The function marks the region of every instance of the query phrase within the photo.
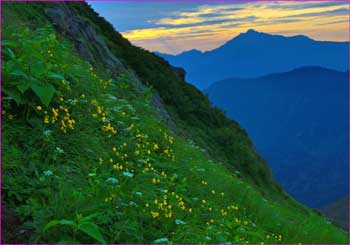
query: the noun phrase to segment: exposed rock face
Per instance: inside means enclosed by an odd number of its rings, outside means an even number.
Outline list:
[[[45,12],[49,20],[53,23],[57,30],[72,40],[77,50],[81,56],[92,64],[103,64],[108,69],[112,71],[113,79],[121,72],[125,72],[126,68],[122,63],[111,51],[102,36],[100,36],[92,23],[88,20],[80,17],[77,12],[65,3],[57,3],[53,7],[47,8]],[[153,106],[159,111],[159,115],[167,124],[170,129],[174,131],[176,130],[176,126],[162,104],[159,95],[153,93],[152,98]],[[146,86],[139,79],[136,74],[129,72],[136,84],[136,93],[146,90]]]
[[[107,45],[101,36],[97,34],[95,29],[90,21],[86,19],[80,18],[75,11],[68,7],[64,4],[58,3],[56,8],[50,8],[46,9],[46,14],[51,21],[58,30],[59,31],[64,34],[72,40],[76,48],[82,57],[86,59],[93,64],[97,64],[102,62],[105,66],[112,70],[112,72],[117,73],[122,70],[124,70],[124,67],[120,61],[112,54]]]

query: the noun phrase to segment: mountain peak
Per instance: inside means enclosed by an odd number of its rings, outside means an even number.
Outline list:
[[[241,33],[236,37],[248,37],[253,38],[260,37],[264,37],[279,38],[292,39],[297,40],[295,39],[302,40],[313,40],[307,36],[303,35],[287,36],[276,34],[272,34],[263,32],[259,32],[253,29],[248,29],[245,33]]]
[[[259,32],[255,31],[257,30],[252,29],[248,29],[245,34],[259,34]]]
[[[239,39],[243,39],[241,38],[248,39],[246,38],[250,39],[253,39],[261,37],[269,37],[274,35],[272,35],[267,33],[261,32],[259,32],[253,29],[249,29],[245,32],[243,32],[238,35],[231,40]]]
[[[178,55],[191,54],[200,54],[203,52],[197,49],[192,49],[190,50],[184,51]]]

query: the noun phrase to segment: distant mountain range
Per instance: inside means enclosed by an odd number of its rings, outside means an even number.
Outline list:
[[[252,30],[248,30],[246,33],[242,33],[220,47],[210,51],[204,52],[197,50],[190,50],[177,55],[172,55],[155,52],[158,55],[166,59],[172,66],[182,67],[187,71],[186,80],[202,90],[210,86],[213,82],[232,77],[240,77],[244,78],[261,76],[278,72],[283,72],[304,66],[320,66],[341,71],[346,71],[348,66],[348,58],[349,42],[341,42],[316,41],[302,35],[288,37],[263,33]]]
[[[348,143],[349,108],[348,104],[349,94],[348,72],[343,72],[317,67],[303,67],[287,72],[269,75],[256,78],[231,78],[214,83],[205,91],[213,103],[227,112],[228,116],[238,121],[248,132],[258,150],[266,159],[278,180],[292,196],[303,203],[313,207],[321,207],[332,201],[340,199],[349,193],[348,186]]]

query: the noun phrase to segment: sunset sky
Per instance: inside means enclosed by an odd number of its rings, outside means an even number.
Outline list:
[[[258,31],[289,36],[302,34],[317,40],[348,41],[349,15],[349,5],[345,2],[281,2],[213,2],[209,3],[203,2],[89,2],[90,5],[102,16],[114,25],[115,29],[120,32],[134,44],[152,51],[159,51],[174,54],[190,49],[209,50],[216,48],[241,33],[251,29]]]

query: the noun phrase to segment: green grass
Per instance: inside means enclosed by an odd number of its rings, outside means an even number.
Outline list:
[[[103,69],[97,70],[78,56],[69,42],[62,37],[58,37],[51,26],[32,29],[26,29],[24,20],[15,35],[11,28],[6,28],[3,34],[3,93],[3,125],[2,202],[16,211],[25,227],[31,231],[31,240],[25,242],[51,243],[224,243],[348,243],[347,233],[336,227],[313,211],[297,203],[290,198],[270,198],[262,194],[262,190],[250,182],[239,169],[235,170],[210,159],[203,150],[188,138],[171,132],[159,118],[151,102],[151,88],[136,96],[132,77],[126,71],[113,81],[108,72]],[[55,91],[51,97],[49,91]]]

